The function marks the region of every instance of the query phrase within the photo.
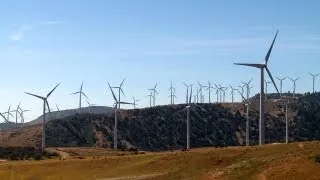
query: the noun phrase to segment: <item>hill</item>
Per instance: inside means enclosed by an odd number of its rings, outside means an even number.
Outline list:
[[[24,126],[26,126],[38,124],[42,123],[42,119],[43,115],[42,115],[36,119],[29,122],[23,123],[25,124],[11,122],[5,123],[0,123],[0,131],[10,130],[23,127]],[[70,116],[76,115],[80,111],[77,109],[67,109],[69,110],[53,111],[50,113],[46,113],[46,120],[47,122],[52,120],[55,119],[64,118]],[[82,109],[82,113],[99,114],[107,114],[113,111],[112,107],[104,106],[92,106],[90,107],[83,107]]]
[[[186,105],[181,104],[179,105],[171,105],[140,109],[130,110],[121,110],[119,113],[119,123],[118,128],[120,148],[127,149],[131,147],[137,148],[142,150],[155,151],[178,149],[185,149],[186,141],[186,112],[183,110]],[[245,105],[238,103],[226,103],[224,104],[193,104],[192,108],[190,121],[191,125],[191,147],[219,147],[244,145],[245,125]],[[107,114],[78,114],[58,119],[51,121],[46,124],[46,141],[48,146],[53,147],[73,147],[77,146],[96,147],[113,147],[113,139],[114,114],[111,113]],[[318,111],[320,107],[320,93],[315,94],[309,94],[289,103],[289,141],[320,140],[320,115]],[[284,142],[285,138],[285,111],[283,100],[275,100],[271,99],[266,102],[268,111],[265,115],[266,121],[266,143]],[[21,146],[21,144],[35,146],[40,142],[41,126],[36,126],[26,127],[12,131],[0,133],[0,142],[1,146]],[[250,113],[250,145],[258,144],[258,129],[259,113],[255,107],[254,101]]]
[[[57,159],[38,161],[28,161],[0,162],[0,177],[3,179],[59,179],[64,180],[75,179],[79,180],[92,179],[99,180],[152,179],[157,180],[196,179],[202,180],[217,179],[221,180],[228,179],[255,179],[259,180],[270,179],[280,180],[287,179],[319,179],[320,175],[320,165],[316,158],[320,155],[320,142],[306,142],[304,143],[280,144],[271,144],[262,146],[242,147],[212,148],[204,148],[194,149],[190,151],[178,151],[155,153],[149,153],[137,155],[112,156],[107,156],[103,154],[92,157],[91,154],[81,159],[67,159],[63,161]],[[74,149],[73,152],[84,151],[80,149]]]

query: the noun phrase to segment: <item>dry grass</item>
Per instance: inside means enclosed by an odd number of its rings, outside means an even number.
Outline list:
[[[99,156],[99,152],[104,153],[109,150],[86,148],[78,148],[70,149],[74,152],[88,154],[87,158],[82,160],[70,159],[63,161],[55,160],[33,161],[7,162],[0,162],[0,180],[12,179],[16,180],[23,179],[33,180],[44,179],[50,180],[63,179],[113,179],[145,179],[203,179],[302,179],[319,179],[320,175],[320,164],[314,161],[314,156],[320,152],[320,142],[305,142],[307,143],[279,144],[268,145],[261,147],[257,146],[253,147],[205,148],[195,149],[185,152],[179,151],[155,153],[148,153],[141,155],[113,156],[100,157],[99,159],[93,159],[92,155]]]

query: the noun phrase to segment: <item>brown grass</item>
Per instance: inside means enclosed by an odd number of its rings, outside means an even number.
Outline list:
[[[28,180],[53,179],[100,179],[126,177],[128,179],[206,179],[291,179],[319,179],[320,175],[320,164],[314,161],[314,156],[320,152],[320,142],[307,142],[305,143],[295,143],[287,145],[283,144],[272,144],[261,147],[256,146],[252,147],[202,148],[184,152],[180,151],[155,153],[148,153],[141,155],[111,156],[102,156],[105,152],[110,150],[86,148],[66,148],[66,150],[87,155],[86,159],[68,159],[64,161],[56,160],[7,162],[0,162],[0,180],[12,179],[17,180],[24,179]],[[100,156],[99,159],[93,157]]]

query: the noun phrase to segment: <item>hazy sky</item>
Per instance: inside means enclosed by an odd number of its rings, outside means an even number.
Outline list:
[[[174,0],[82,0],[76,1],[54,0],[11,0],[1,2],[0,11],[0,64],[1,68],[0,111],[5,112],[10,104],[15,107],[22,100],[22,108],[32,110],[24,115],[28,122],[42,114],[42,101],[22,93],[26,91],[45,96],[59,81],[62,85],[50,96],[49,103],[53,109],[57,103],[61,109],[78,108],[78,96],[70,96],[69,94],[79,90],[82,79],[84,82],[84,91],[89,97],[92,104],[112,106],[113,100],[107,86],[108,81],[113,85],[117,85],[126,77],[124,88],[127,101],[131,101],[132,95],[141,100],[139,107],[148,106],[149,100],[145,96],[150,93],[146,90],[159,82],[157,104],[165,104],[170,102],[168,90],[171,80],[177,90],[177,102],[184,102],[185,89],[181,82],[194,83],[198,80],[203,83],[211,82],[226,85],[239,85],[241,81],[246,81],[254,78],[252,85],[254,85],[253,94],[259,91],[259,69],[233,66],[233,62],[245,62],[262,63],[276,31],[279,28],[279,35],[270,58],[269,67],[274,76],[302,77],[297,83],[297,92],[311,91],[312,85],[308,72],[316,73],[320,72],[320,32],[319,13],[320,1],[279,1],[275,0],[265,1],[250,1]],[[292,90],[292,81],[285,80],[283,87],[284,91]],[[316,89],[320,90],[320,76],[316,81]],[[274,88],[270,86],[269,92],[274,92]]]

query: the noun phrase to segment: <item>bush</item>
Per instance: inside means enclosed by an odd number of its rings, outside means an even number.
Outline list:
[[[320,154],[317,154],[315,157],[315,162],[320,163]]]

